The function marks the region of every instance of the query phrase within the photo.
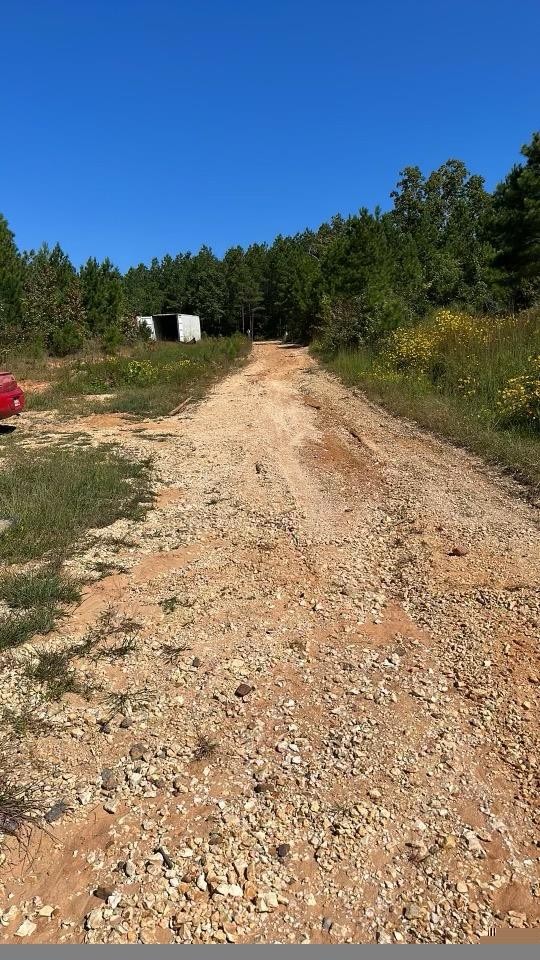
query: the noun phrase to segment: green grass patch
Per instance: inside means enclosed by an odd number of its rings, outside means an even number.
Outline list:
[[[148,463],[135,462],[117,454],[112,447],[102,446],[95,448],[49,448],[41,451],[15,447],[7,467],[0,472],[0,516],[15,517],[16,523],[1,536],[2,560],[6,562],[22,562],[45,557],[62,558],[73,549],[75,543],[88,529],[107,526],[121,517],[139,518],[150,501]]]
[[[0,599],[12,609],[21,609],[28,610],[34,607],[54,607],[60,604],[70,604],[79,600],[81,593],[80,587],[75,581],[56,569],[43,568],[39,570],[23,573],[7,572],[0,580]]]
[[[10,613],[5,616],[0,616],[0,652],[13,648],[29,641],[36,635],[45,635],[53,629],[59,614],[58,610],[49,606],[32,609],[21,614]]]
[[[4,569],[0,577],[0,600],[8,610],[0,616],[0,651],[21,645],[36,635],[47,635],[64,614],[66,605],[77,602],[80,597],[80,585],[61,571],[61,561],[74,551],[81,537],[90,529],[107,526],[121,517],[141,517],[151,500],[149,462],[135,462],[119,454],[110,446],[73,448],[61,446],[32,450],[16,444],[10,452],[9,463],[0,470],[0,516],[16,518],[14,525],[0,535]],[[11,570],[8,565],[41,560],[41,566],[30,571]]]

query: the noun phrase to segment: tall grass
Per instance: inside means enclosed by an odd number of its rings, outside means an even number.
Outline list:
[[[417,421],[423,426],[467,447],[515,475],[536,490],[540,489],[540,363],[540,311],[530,311],[511,318],[474,317],[450,311],[441,311],[432,318],[414,327],[401,328],[378,345],[322,356],[323,361],[348,384],[360,387],[367,395],[393,412]]]
[[[11,519],[11,525],[0,533],[0,651],[22,643],[35,635],[49,632],[68,604],[77,600],[80,588],[62,573],[62,561],[76,550],[84,534],[92,528],[107,526],[120,517],[140,517],[151,498],[148,462],[134,462],[107,445],[85,446],[82,438],[71,435],[67,445],[61,442],[49,448],[29,449],[5,428],[0,433],[0,518]],[[2,361],[19,378],[50,384],[44,391],[28,389],[28,407],[36,409],[59,408],[63,416],[94,410],[125,411],[142,416],[166,414],[189,396],[200,397],[209,384],[249,351],[249,341],[240,335],[227,338],[205,339],[195,344],[139,343],[112,356],[103,356],[95,348],[68,360],[57,361],[38,356],[12,355]],[[31,564],[30,570],[21,570],[19,564]]]
[[[95,410],[111,412],[127,412],[137,416],[158,416],[167,414],[189,396],[200,398],[211,382],[226,372],[236,360],[247,354],[250,342],[240,334],[224,338],[205,338],[195,344],[165,343],[139,343],[112,356],[85,355],[60,363],[34,364],[33,368],[26,367],[27,375],[33,379],[48,380],[51,384],[48,390],[34,393],[29,390],[28,403],[29,409],[48,409],[56,407],[77,413]],[[14,359],[13,368],[16,375],[19,369]]]

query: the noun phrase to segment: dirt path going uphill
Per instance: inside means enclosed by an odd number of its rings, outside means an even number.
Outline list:
[[[305,350],[260,343],[247,364],[215,388],[207,400],[177,418],[134,424],[118,416],[95,416],[66,426],[47,414],[28,415],[25,430],[81,431],[156,459],[157,506],[141,524],[123,520],[99,534],[100,542],[70,566],[79,574],[98,558],[120,567],[88,589],[84,601],[51,644],[71,643],[108,611],[109,625],[127,616],[137,620],[137,649],[118,659],[78,664],[108,691],[130,692],[132,701],[108,718],[103,693],[87,701],[71,696],[55,707],[54,734],[23,743],[16,760],[23,772],[36,769],[52,806],[62,800],[67,809],[21,864],[12,846],[2,867],[5,886],[2,937],[11,942],[27,918],[28,942],[464,942],[476,940],[491,925],[540,925],[540,827],[537,807],[540,572],[537,511],[474,459],[383,413],[346,390],[314,364]]]

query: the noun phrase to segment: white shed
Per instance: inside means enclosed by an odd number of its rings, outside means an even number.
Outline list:
[[[195,315],[167,313],[148,316],[138,316],[137,319],[140,324],[148,327],[152,339],[160,341],[193,342],[201,339],[200,317]]]

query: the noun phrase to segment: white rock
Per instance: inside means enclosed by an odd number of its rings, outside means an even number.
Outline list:
[[[44,905],[38,912],[38,916],[50,918],[55,910],[55,907],[51,905]]]
[[[88,914],[86,918],[86,925],[87,929],[92,930],[100,929],[104,926],[105,922],[103,915],[102,909],[101,907],[97,907]]]
[[[33,922],[26,918],[23,922],[15,932],[15,936],[22,938],[32,935],[37,928],[37,924]]]

